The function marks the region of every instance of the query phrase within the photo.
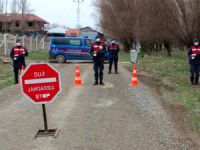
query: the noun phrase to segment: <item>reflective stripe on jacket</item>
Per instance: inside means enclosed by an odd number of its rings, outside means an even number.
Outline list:
[[[25,52],[25,47],[23,45],[22,47],[18,48],[20,47],[14,47],[14,57],[17,57],[21,55]]]
[[[95,52],[99,52],[101,47],[102,47],[103,49],[104,45],[103,43],[96,44],[98,43],[94,43],[93,46],[93,51]]]
[[[108,47],[109,54],[110,58],[118,58],[119,48],[120,47],[116,44],[110,44]]]
[[[112,50],[118,50],[118,45],[114,44],[114,46],[112,43],[110,46],[109,44],[109,49]]]

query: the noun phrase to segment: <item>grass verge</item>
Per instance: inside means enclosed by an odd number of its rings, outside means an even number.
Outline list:
[[[36,51],[32,51],[30,52],[28,57],[27,58],[28,60],[39,61],[48,61],[49,56],[48,51],[44,50],[38,50]]]
[[[120,61],[125,62],[129,62],[130,60],[130,53],[129,52],[125,52],[121,50],[119,54]]]
[[[0,62],[0,90],[1,90],[13,84],[14,83],[14,79],[12,69],[13,71],[11,64],[3,64],[3,62]]]
[[[145,55],[144,58],[139,58],[139,63],[138,68],[140,72],[145,72],[145,74],[147,74],[151,76],[151,80],[159,85],[163,85],[168,88],[168,89],[162,90],[162,95],[164,99],[165,100],[171,102],[178,103],[182,105],[187,108],[189,117],[192,121],[193,124],[200,132],[200,86],[196,87],[190,85],[189,78],[190,74],[189,72],[189,68],[187,56],[187,52],[185,51],[179,51],[177,50],[173,52],[172,57],[168,57],[165,53],[161,52],[162,53],[155,53],[149,56],[150,55]],[[123,52],[121,61],[128,59],[129,59],[129,54],[124,53]],[[169,90],[170,87],[171,90]]]
[[[0,61],[0,90],[1,90],[9,86],[13,85],[14,81],[14,76],[12,64],[4,64],[4,63]],[[27,58],[28,61],[48,61],[48,51],[40,50],[36,51],[32,51],[30,52],[28,57]]]

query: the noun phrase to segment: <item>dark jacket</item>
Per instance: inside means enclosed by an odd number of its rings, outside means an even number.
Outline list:
[[[108,47],[109,57],[112,59],[118,58],[118,54],[120,50],[119,46],[116,44],[110,44]]]
[[[21,67],[23,64],[25,67],[25,57],[28,56],[28,51],[24,46],[25,52],[24,54],[20,54],[20,55],[15,57],[14,54],[14,50],[15,48],[19,48],[19,50],[22,46],[19,47],[15,46],[11,49],[10,56],[12,58],[13,62],[13,66],[16,67]]]
[[[94,61],[104,61],[105,54],[106,50],[106,47],[104,43],[102,42],[97,43],[99,42],[95,42],[92,46],[90,53],[93,58]],[[97,45],[99,48],[95,48]],[[103,48],[100,48],[101,46]],[[96,57],[95,55],[96,52]],[[99,50],[96,50],[97,49]]]
[[[198,54],[194,55],[192,53],[192,48],[200,49],[200,46],[195,46],[197,47],[193,46],[188,50],[188,54],[189,64],[194,65],[200,65],[200,51]],[[193,60],[193,58],[194,58],[194,59]]]

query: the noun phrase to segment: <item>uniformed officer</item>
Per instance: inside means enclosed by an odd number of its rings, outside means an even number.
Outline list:
[[[97,81],[100,81],[100,85],[104,85],[103,81],[103,77],[104,63],[104,56],[106,51],[106,47],[104,43],[105,42],[102,42],[100,37],[98,36],[97,35],[96,40],[92,46],[91,51],[92,52],[90,52],[93,58],[94,64],[94,76],[95,80],[94,85],[98,85],[99,82]]]
[[[189,49],[188,54],[189,62],[190,66],[190,70],[191,74],[190,79],[192,85],[198,85],[199,80],[200,66],[200,43],[198,39],[194,39],[193,42],[193,46]]]
[[[28,51],[25,46],[22,45],[22,41],[18,39],[16,42],[16,45],[11,49],[10,56],[12,58],[13,62],[13,66],[14,70],[13,68],[15,79],[15,84],[18,84],[19,80],[18,81],[19,69],[21,72],[22,66],[24,67],[26,66],[25,61],[25,57],[28,56]]]
[[[118,54],[120,49],[118,45],[117,43],[116,45],[116,41],[114,39],[110,42],[112,43],[108,46],[109,58],[109,72],[107,73],[111,74],[113,62],[114,62],[115,70],[116,75],[118,72]]]

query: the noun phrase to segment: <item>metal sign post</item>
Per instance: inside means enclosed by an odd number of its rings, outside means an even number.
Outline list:
[[[45,104],[42,104],[43,113],[44,123],[44,127],[45,131],[48,131],[48,125],[46,113],[46,109]]]
[[[40,137],[53,136],[55,138],[58,136],[59,130],[58,128],[54,129],[48,129],[48,125],[46,113],[46,108],[45,104],[42,104],[43,115],[44,123],[44,130],[42,130],[40,129],[35,136],[35,138]]]

